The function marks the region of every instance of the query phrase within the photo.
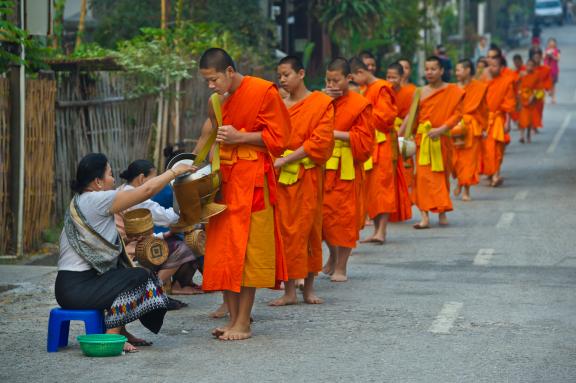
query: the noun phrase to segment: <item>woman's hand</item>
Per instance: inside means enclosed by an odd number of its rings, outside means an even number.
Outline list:
[[[170,169],[176,174],[174,175],[179,176],[186,173],[193,173],[197,171],[198,167],[194,165],[180,164]]]
[[[226,144],[230,145],[239,144],[243,143],[243,135],[245,134],[237,130],[234,126],[230,125],[224,125],[218,128],[216,140],[217,142]]]

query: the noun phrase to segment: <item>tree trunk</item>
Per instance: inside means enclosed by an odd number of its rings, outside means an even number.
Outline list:
[[[80,15],[77,34],[76,39],[75,50],[79,49],[80,45],[81,45],[85,27],[85,20],[87,9],[87,0],[82,0],[81,4]]]

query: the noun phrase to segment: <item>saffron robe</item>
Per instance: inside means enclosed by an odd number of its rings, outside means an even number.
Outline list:
[[[237,130],[247,132],[261,132],[265,148],[248,145],[220,145],[222,185],[220,191],[221,199],[216,201],[227,205],[227,210],[210,218],[207,227],[207,236],[203,280],[203,289],[208,291],[221,290],[240,292],[241,287],[279,287],[281,281],[287,280],[287,273],[282,244],[277,220],[276,201],[276,183],[272,156],[279,157],[287,146],[290,130],[288,113],[275,85],[267,81],[254,77],[245,76],[240,85],[222,104],[223,125],[233,125]]]
[[[520,129],[535,128],[540,120],[539,117],[539,112],[537,104],[538,102],[537,98],[539,93],[542,97],[544,91],[541,84],[541,79],[539,73],[535,72],[527,73],[521,78],[518,86],[521,104],[521,109],[519,115],[518,126]]]
[[[354,179],[343,179],[343,162],[341,158],[336,169],[330,170],[328,164],[325,173],[323,212],[323,239],[331,245],[352,248],[356,247],[356,242],[359,238],[359,231],[364,222],[364,211],[362,205],[362,197],[365,177],[364,164],[372,154],[374,143],[374,129],[371,123],[372,115],[372,106],[364,97],[357,93],[349,91],[347,94],[334,100],[335,113],[334,130],[339,131],[349,132],[350,136],[349,146],[353,160],[353,167]],[[339,150],[335,147],[334,154]]]
[[[401,87],[396,93],[396,100],[398,111],[398,117],[403,120],[408,115],[413,98],[417,87],[414,84],[410,83]],[[401,168],[408,190],[411,190],[413,184],[414,174],[414,162],[413,158],[409,158],[409,159],[401,161]]]
[[[417,132],[415,139],[417,146],[417,151],[415,159],[416,165],[415,183],[413,189],[413,199],[418,208],[423,211],[429,211],[435,213],[447,212],[452,210],[452,203],[450,198],[449,185],[451,146],[450,138],[447,134],[435,139],[440,141],[441,154],[444,171],[432,171],[432,165],[421,165],[419,160],[422,148],[423,134]],[[436,91],[424,99],[421,99],[417,119],[419,126],[429,121],[433,129],[445,125],[451,129],[462,119],[462,100],[465,92],[455,84],[448,84],[443,88]]]
[[[514,94],[514,79],[510,76],[500,75],[489,81],[486,97],[489,110],[489,114],[487,136],[482,145],[482,168],[481,173],[490,176],[499,172],[503,160],[505,145],[505,134],[506,114],[515,110],[516,104],[516,98]]]
[[[552,89],[553,85],[553,80],[550,67],[543,65],[538,65],[534,71],[539,74],[540,80],[540,84],[543,90],[548,91]],[[536,128],[543,128],[544,98],[536,101],[535,106],[537,111],[535,116],[536,118],[534,124]]]
[[[475,185],[479,183],[480,159],[481,154],[482,134],[487,128],[488,118],[488,108],[486,98],[487,85],[477,80],[471,80],[464,89],[465,93],[462,104],[463,122],[466,128],[466,134],[465,145],[462,149],[454,147],[452,154],[453,169],[459,185],[464,186]]]
[[[396,133],[394,127],[394,123],[397,113],[393,92],[391,84],[383,80],[377,80],[367,86],[364,96],[372,105],[372,124],[376,133],[374,150],[372,156],[372,168],[366,170],[366,189],[365,200],[367,214],[372,220],[381,214],[396,212],[397,207],[395,186],[396,168],[396,161],[398,153]]]
[[[295,150],[302,146],[307,156],[306,160],[297,162],[297,181],[292,184],[283,184],[281,178],[278,184],[278,204],[280,219],[280,225],[289,278],[294,279],[306,278],[309,273],[318,273],[322,268],[322,214],[324,165],[331,156],[334,148],[334,108],[330,97],[320,92],[314,92],[307,97],[289,108],[291,130],[288,150]]]

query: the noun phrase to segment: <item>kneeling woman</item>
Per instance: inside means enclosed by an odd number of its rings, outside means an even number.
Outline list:
[[[168,301],[156,276],[143,268],[129,268],[125,262],[123,247],[115,225],[114,214],[127,209],[146,200],[155,194],[178,175],[194,170],[192,166],[182,165],[149,180],[142,185],[131,190],[119,191],[114,189],[114,179],[111,168],[105,155],[94,152],[84,157],[79,163],[73,188],[75,194],[65,217],[64,226],[60,239],[60,254],[55,289],[56,299],[60,306],[66,309],[105,309],[105,323],[108,333],[120,333],[127,336],[126,351],[137,350],[131,343],[142,343],[141,339],[136,338],[126,331],[125,325],[137,319],[152,332],[158,333],[162,325]]]
[[[168,245],[169,253],[167,261],[154,270],[165,285],[175,276],[175,280],[171,290],[174,295],[192,295],[202,293],[191,286],[192,277],[200,267],[198,256],[179,238],[173,232],[168,231],[155,236],[165,239]],[[118,190],[132,190],[142,185],[151,179],[157,176],[157,171],[153,164],[146,160],[136,160],[130,164],[126,170],[121,173],[120,177],[126,180],[126,184],[120,186]],[[150,210],[155,227],[168,228],[179,220],[179,215],[171,208],[165,208],[155,201],[149,199],[127,210],[142,208]],[[127,253],[131,259],[135,258],[136,241],[130,242],[125,233],[124,225],[120,216],[116,222],[120,233],[125,240]],[[181,276],[186,276],[188,281],[184,282]],[[171,300],[176,303],[183,303],[175,300]]]

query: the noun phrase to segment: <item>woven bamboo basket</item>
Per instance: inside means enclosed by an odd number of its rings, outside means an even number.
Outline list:
[[[138,260],[139,264],[147,268],[155,268],[166,262],[169,254],[169,250],[166,241],[153,237],[149,237],[137,243],[135,251],[136,259]]]
[[[153,221],[152,215],[149,209],[136,209],[124,213],[123,217],[125,228],[126,235],[130,238],[140,236],[146,236],[152,234],[154,226]]]
[[[204,256],[205,254],[206,234],[204,230],[200,229],[196,229],[186,233],[184,239],[185,243],[192,249],[194,253],[200,256]]]

